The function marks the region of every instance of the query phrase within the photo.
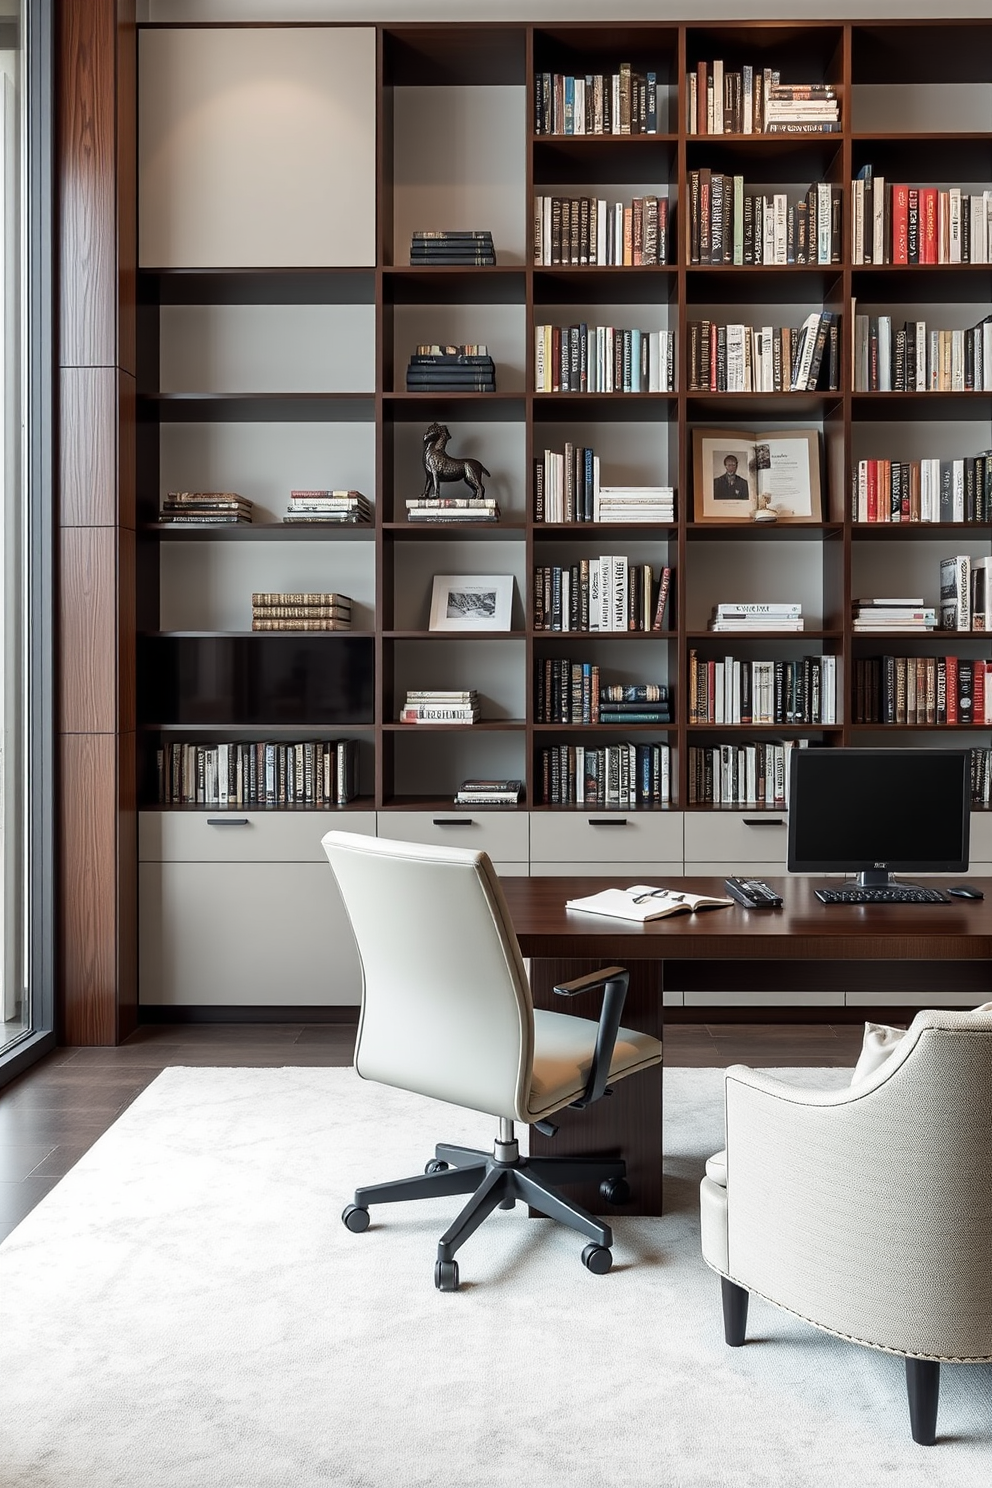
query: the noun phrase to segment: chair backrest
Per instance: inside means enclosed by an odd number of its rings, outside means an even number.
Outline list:
[[[534,1022],[528,979],[496,875],[485,852],[405,843],[332,830],[322,841],[355,935],[363,971],[364,987],[355,1066],[363,1077],[513,1120],[525,1120],[532,1075]]]

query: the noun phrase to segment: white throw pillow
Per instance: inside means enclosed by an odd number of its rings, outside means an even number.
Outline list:
[[[908,1030],[870,1022],[866,1022],[862,1050],[855,1067],[851,1082],[853,1086],[869,1078],[895,1051]],[[992,1002],[988,1002],[973,1010],[977,1013],[992,1013]]]

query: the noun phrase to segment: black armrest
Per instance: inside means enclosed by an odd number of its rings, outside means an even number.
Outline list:
[[[572,996],[603,986],[604,994],[593,1058],[585,1091],[579,1099],[571,1103],[574,1108],[581,1109],[598,1100],[605,1094],[629,979],[629,970],[618,966],[612,966],[555,986],[554,991],[557,995]]]

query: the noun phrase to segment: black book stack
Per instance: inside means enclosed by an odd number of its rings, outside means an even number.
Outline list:
[[[495,365],[484,344],[473,344],[458,346],[433,345],[419,345],[410,360],[406,375],[406,391],[411,392],[462,392],[475,393],[496,391]]]
[[[455,231],[413,232],[411,246],[411,266],[496,266],[496,259],[491,231],[470,231]]]

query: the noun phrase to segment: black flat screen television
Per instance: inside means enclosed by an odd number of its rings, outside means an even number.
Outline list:
[[[894,749],[808,748],[791,751],[788,841],[788,869],[795,872],[854,873],[861,884],[886,884],[891,873],[966,873],[969,860],[970,797],[970,752],[919,748]]]

